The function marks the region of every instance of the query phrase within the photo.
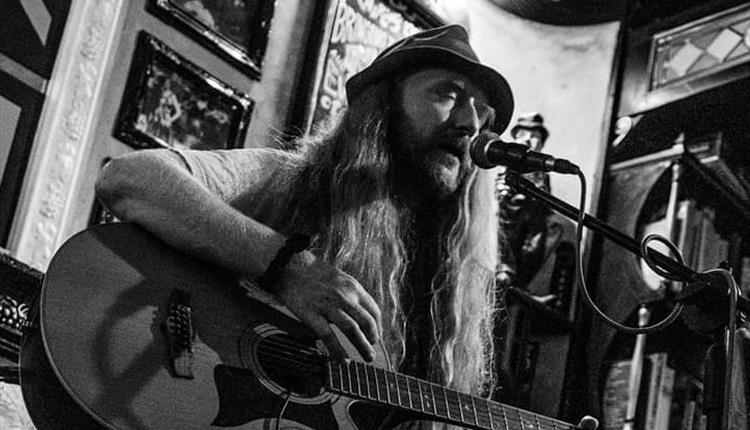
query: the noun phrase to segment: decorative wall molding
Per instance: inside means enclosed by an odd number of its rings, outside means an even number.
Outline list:
[[[73,2],[55,67],[49,85],[49,92],[35,140],[33,152],[9,242],[9,248],[16,258],[39,270],[45,270],[53,254],[65,239],[66,218],[72,207],[72,200],[83,164],[92,144],[95,121],[104,91],[104,87],[121,26],[120,23],[125,0],[87,0]]]

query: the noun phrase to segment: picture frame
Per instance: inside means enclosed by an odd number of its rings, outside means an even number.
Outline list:
[[[24,177],[31,154],[35,134],[45,98],[44,94],[30,87],[11,75],[0,70],[0,110],[2,114],[0,132],[0,245],[5,246],[8,240]]]
[[[114,136],[134,148],[169,147],[187,149],[229,149],[242,146],[254,104],[252,99],[223,82],[178,54],[161,41],[146,32],[141,32],[138,37],[136,48],[115,126]]]
[[[254,79],[260,78],[271,23],[275,7],[275,0],[237,0],[231,1],[203,0],[149,0],[148,8],[153,14],[182,31],[187,35],[214,53],[241,69]]]
[[[385,48],[397,40],[415,32],[445,24],[445,20],[427,7],[424,1],[414,0],[374,0],[366,2],[355,0],[328,0],[319,2],[313,15],[313,22],[319,22],[319,32],[311,34],[307,48],[308,54],[304,61],[302,76],[309,77],[300,83],[301,93],[306,95],[295,106],[289,128],[304,134],[314,133],[329,126],[346,105],[345,81],[364,68]]]

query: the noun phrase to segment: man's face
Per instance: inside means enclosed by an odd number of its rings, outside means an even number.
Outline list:
[[[514,140],[520,143],[527,145],[531,150],[536,151],[541,151],[544,145],[544,137],[542,132],[538,129],[518,128],[513,136]]]
[[[417,191],[432,193],[437,197],[447,197],[457,190],[471,167],[468,151],[470,141],[482,130],[490,125],[494,118],[494,110],[489,106],[486,92],[461,73],[447,69],[433,68],[419,71],[408,76],[397,85],[397,106],[393,117],[395,153],[401,168],[410,170],[406,176],[414,180]]]

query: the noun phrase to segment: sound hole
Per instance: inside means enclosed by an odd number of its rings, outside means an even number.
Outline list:
[[[316,397],[324,391],[325,361],[313,344],[305,344],[286,334],[273,334],[263,338],[256,346],[258,362],[262,370],[271,380],[300,397]]]

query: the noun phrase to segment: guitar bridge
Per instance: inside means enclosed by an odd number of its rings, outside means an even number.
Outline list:
[[[193,364],[194,360],[193,353],[193,343],[195,336],[192,318],[192,309],[190,305],[190,295],[182,290],[174,289],[170,295],[166,318],[163,324],[163,329],[166,335],[170,367],[173,376],[178,378],[193,379]]]

